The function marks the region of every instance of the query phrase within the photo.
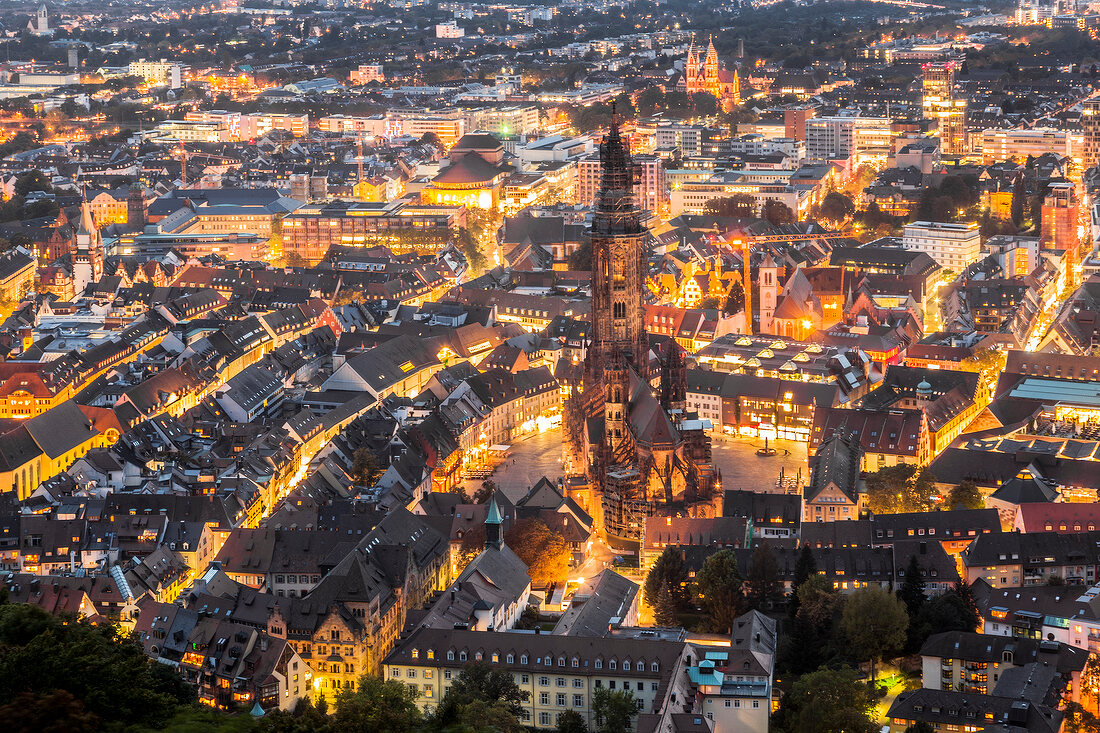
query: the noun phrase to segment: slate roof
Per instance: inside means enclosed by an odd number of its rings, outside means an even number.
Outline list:
[[[611,627],[625,620],[640,591],[640,586],[610,569],[605,569],[593,578],[587,579],[576,592],[569,606],[559,619],[551,633],[558,635],[589,636],[605,636]]]

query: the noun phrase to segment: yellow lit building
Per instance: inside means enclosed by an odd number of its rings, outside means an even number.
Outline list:
[[[514,167],[504,162],[504,150],[499,140],[489,134],[466,134],[454,144],[449,153],[449,165],[441,171],[421,193],[422,202],[429,204],[459,205],[493,211],[499,207],[503,191],[503,180],[512,173]]]
[[[84,408],[69,400],[45,413],[29,419],[0,436],[0,452],[5,457],[0,467],[0,486],[6,491],[14,491],[20,501],[25,499],[44,481],[69,468],[75,460],[86,454],[91,448],[109,446],[117,440],[122,430],[112,411],[99,408]]]

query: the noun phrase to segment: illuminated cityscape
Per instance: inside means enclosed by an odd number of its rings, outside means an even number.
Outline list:
[[[497,4],[463,0],[268,0],[11,2],[0,9],[0,717],[9,731],[210,731],[456,733],[929,733],[937,731],[1079,733],[1100,729],[1100,4],[1073,0],[821,0],[611,0]]]

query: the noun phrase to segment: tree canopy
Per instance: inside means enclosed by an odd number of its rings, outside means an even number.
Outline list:
[[[822,668],[799,678],[784,698],[780,709],[773,720],[772,730],[778,733],[875,733],[878,729],[873,717],[875,699],[870,686],[859,680],[856,671],[849,669],[837,670]]]
[[[115,626],[95,625],[69,618],[56,618],[33,605],[0,604],[0,704],[12,710],[19,709],[28,729],[40,727],[51,721],[67,730],[113,730],[132,725],[162,728],[181,707],[194,702],[194,692],[172,668],[151,661],[140,645]]]
[[[946,501],[946,508],[950,510],[959,508],[972,509],[979,509],[984,508],[984,498],[977,486],[973,481],[965,480],[949,491]]]
[[[855,590],[847,600],[841,619],[841,629],[858,659],[870,661],[873,681],[875,663],[888,654],[901,649],[905,643],[909,619],[904,604],[893,594],[875,585]]]
[[[705,213],[710,216],[716,216],[740,218],[752,218],[755,213],[755,202],[752,196],[748,194],[733,194],[732,196],[716,198],[706,202],[704,209]]]
[[[703,606],[710,616],[715,632],[724,633],[731,630],[734,619],[744,611],[745,603],[742,575],[739,570],[735,553],[729,549],[723,549],[707,558],[696,579]]]
[[[534,518],[525,518],[515,522],[511,529],[507,531],[504,538],[506,543],[528,567],[528,572],[534,587],[545,587],[567,580],[572,550],[560,533],[552,530],[541,520]]]
[[[881,468],[877,471],[867,474],[865,482],[868,496],[868,508],[875,514],[890,513],[927,511],[932,508],[932,497],[935,485],[934,476],[925,467],[919,470],[911,464],[899,464]]]

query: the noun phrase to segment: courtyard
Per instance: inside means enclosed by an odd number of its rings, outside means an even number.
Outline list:
[[[715,434],[712,441],[712,454],[716,470],[720,471],[723,489],[741,489],[759,491],[772,489],[781,470],[786,477],[801,478],[804,484],[807,479],[807,443],[786,440],[769,440],[768,446],[777,450],[775,456],[763,457],[756,454],[758,448],[764,447],[764,440]],[[496,469],[490,478],[513,501],[523,496],[526,491],[543,476],[555,481],[562,476],[561,437],[560,427],[525,438],[511,445],[508,456]],[[472,492],[480,485],[481,481],[468,481],[465,486]]]

